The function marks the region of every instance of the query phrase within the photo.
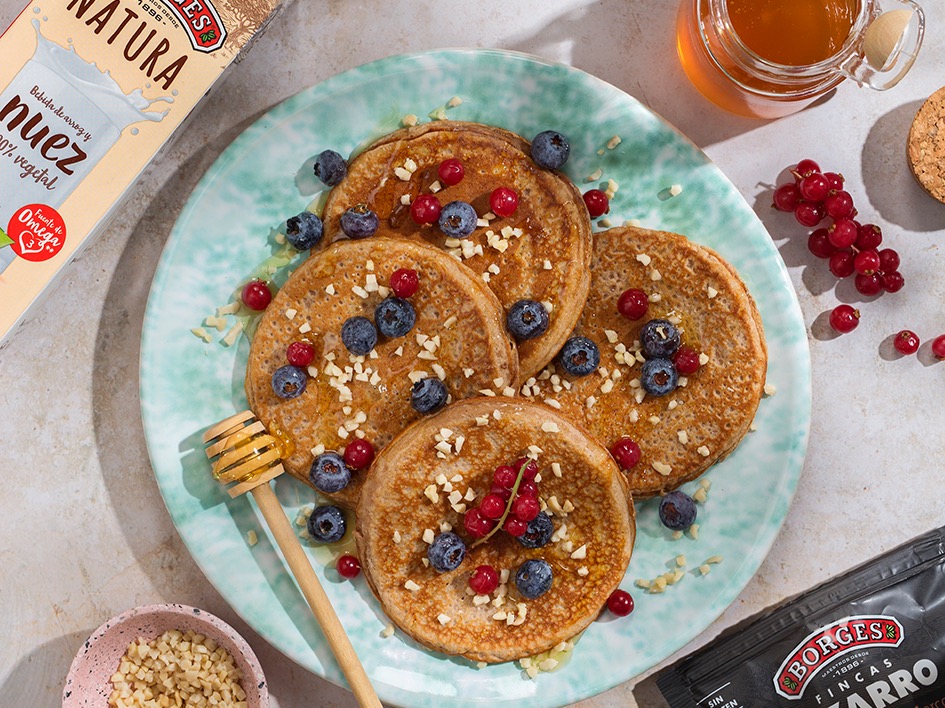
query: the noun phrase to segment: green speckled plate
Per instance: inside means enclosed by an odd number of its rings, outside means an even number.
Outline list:
[[[700,509],[700,538],[673,541],[659,523],[654,501],[639,504],[637,545],[623,586],[634,594],[637,609],[628,619],[598,619],[582,636],[568,663],[531,681],[513,663],[482,668],[424,650],[401,636],[381,637],[386,620],[363,582],[342,582],[315,549],[309,553],[382,700],[401,705],[554,705],[572,703],[628,680],[656,664],[697,636],[734,600],[761,564],[785,518],[804,460],[810,417],[810,366],[805,328],[789,277],[765,229],[740,194],[703,153],[666,122],[620,90],[573,68],[503,51],[458,50],[389,58],[343,73],[276,106],[234,141],[204,176],[180,216],[157,269],[144,322],[141,363],[142,416],[155,475],[174,524],[208,578],[246,622],[294,661],[336,683],[344,679],[249,497],[231,500],[211,477],[199,437],[208,426],[246,407],[242,381],[248,346],[244,338],[229,348],[215,329],[209,345],[191,334],[273,251],[272,230],[313,201],[319,188],[310,171],[314,155],[328,147],[347,154],[369,139],[395,128],[404,114],[426,117],[457,95],[463,103],[445,109],[447,117],[499,125],[529,137],[551,126],[570,137],[573,151],[566,170],[580,186],[597,169],[620,184],[610,212],[614,223],[636,218],[645,226],[681,232],[718,250],[736,266],[752,291],[763,317],[770,356],[768,379],[779,392],[761,402],[756,431],[748,435],[736,452],[708,473],[712,486],[707,505]],[[681,552],[693,568],[714,554],[724,558],[707,576],[691,571],[663,594],[647,594],[632,585],[635,579],[656,577]],[[313,501],[310,489],[285,477],[275,486],[289,516]],[[259,533],[259,544],[247,545],[249,530]],[[623,140],[611,150],[606,145],[615,134]],[[673,184],[683,187],[678,196],[668,196]]]

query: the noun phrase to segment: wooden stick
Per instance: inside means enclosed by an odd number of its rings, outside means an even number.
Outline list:
[[[251,491],[304,596],[312,610],[354,694],[360,705],[380,708],[381,704],[349,639],[283,510],[269,482],[254,487]]]

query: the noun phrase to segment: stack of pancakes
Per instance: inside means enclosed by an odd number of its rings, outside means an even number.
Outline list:
[[[715,253],[678,235],[624,227],[594,234],[580,192],[562,173],[537,166],[526,140],[507,131],[478,124],[442,121],[394,132],[352,159],[345,179],[331,191],[324,212],[325,238],[281,289],[261,319],[251,347],[245,387],[250,405],[262,422],[290,441],[286,470],[307,484],[312,461],[323,451],[341,451],[356,436],[370,441],[378,453],[369,469],[355,471],[349,486],[327,497],[357,511],[356,540],[365,578],[393,622],[414,639],[435,650],[490,663],[539,654],[586,628],[624,577],[635,537],[633,498],[664,493],[695,477],[734,449],[752,421],[765,383],[766,352],[760,316],[736,271]],[[554,522],[555,534],[545,547],[529,549],[502,531],[476,546],[463,528],[463,513],[487,495],[495,467],[528,456],[540,464],[539,500]],[[640,396],[639,329],[655,316],[677,323],[683,343],[704,354],[704,365],[669,396]],[[417,314],[416,325],[403,337],[384,339],[366,356],[351,356],[340,339],[341,324],[352,316],[368,316],[388,293],[391,274],[400,267],[418,271],[420,286],[409,299]],[[554,571],[551,589],[536,599],[524,599],[511,579],[485,600],[470,593],[467,582],[475,567],[485,564],[510,572],[527,559],[544,558]],[[480,225],[460,244],[432,225],[420,226],[411,219],[408,205],[418,196],[435,191],[442,204],[458,199],[474,206]],[[316,350],[304,393],[284,400],[271,389],[272,372],[285,364],[287,345],[303,338]],[[553,362],[565,341],[574,334],[591,338],[601,350],[600,369],[582,378],[567,374]],[[550,327],[536,339],[518,341],[505,330],[506,310],[521,298],[545,304]],[[457,570],[441,573],[428,566],[429,537],[446,529],[463,536],[470,550]],[[451,398],[436,415],[420,415],[410,405],[410,389],[418,377],[440,377]],[[381,219],[378,233],[364,240],[347,240],[338,224],[341,213],[363,203]],[[628,287],[645,289],[651,301],[647,318],[632,323],[617,312],[616,300]],[[631,470],[620,471],[607,449],[624,435],[640,444],[643,459]],[[520,205],[509,218],[489,215],[489,194],[499,186],[516,190]],[[436,178],[438,164],[454,157],[462,162],[466,175],[456,186],[441,185]]]

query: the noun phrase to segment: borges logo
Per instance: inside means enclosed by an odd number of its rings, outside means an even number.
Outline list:
[[[164,4],[171,10],[183,24],[188,31],[188,37],[195,50],[208,53],[219,49],[223,44],[226,38],[226,30],[218,13],[210,0],[164,0]]]
[[[821,628],[806,637],[783,662],[774,680],[776,693],[793,701],[801,698],[807,685],[820,670],[838,658],[854,650],[870,647],[889,646],[899,646],[903,640],[903,627],[895,617],[878,616],[853,616],[842,619]]]

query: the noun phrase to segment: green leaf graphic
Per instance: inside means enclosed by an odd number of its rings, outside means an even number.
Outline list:
[[[891,625],[887,625],[885,633],[888,639],[897,639],[897,631],[895,626]]]
[[[0,248],[4,247],[14,242],[9,238],[2,228],[0,228]]]

